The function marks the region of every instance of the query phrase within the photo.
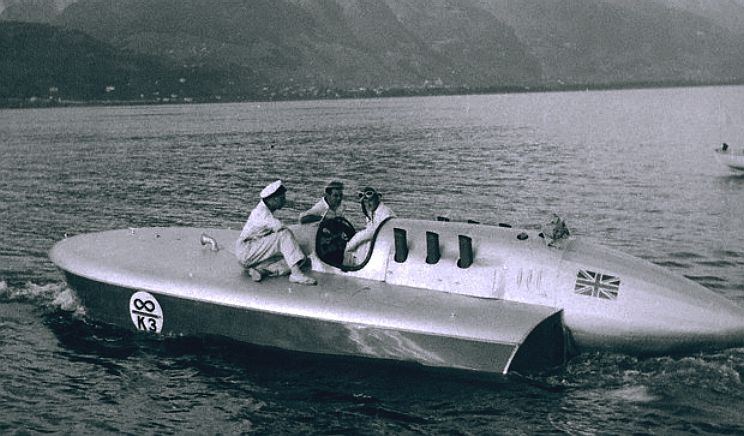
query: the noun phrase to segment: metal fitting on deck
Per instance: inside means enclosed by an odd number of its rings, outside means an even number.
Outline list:
[[[406,229],[394,228],[394,232],[395,254],[394,258],[395,262],[400,263],[405,262],[408,256],[407,234]]]
[[[200,237],[200,242],[202,246],[206,245],[210,245],[210,250],[216,253],[219,249],[217,242],[214,238],[210,236],[205,233],[202,233]]]
[[[473,261],[473,257],[472,238],[464,235],[458,235],[459,243],[459,251],[460,257],[456,264],[460,268],[467,268],[472,265]]]
[[[427,251],[426,264],[435,264],[439,262],[441,256],[439,242],[439,235],[433,232],[427,231],[426,234]]]

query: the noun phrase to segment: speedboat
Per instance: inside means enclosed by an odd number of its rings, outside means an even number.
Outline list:
[[[737,170],[744,170],[744,151],[737,153],[727,149],[725,150],[720,149],[716,149],[715,152],[716,152],[715,156],[718,162],[732,169]]]
[[[410,361],[429,366],[502,374],[515,370],[561,367],[573,354],[588,350],[605,350],[645,355],[698,351],[703,349],[738,346],[744,343],[744,309],[715,292],[649,262],[571,235],[555,242],[536,231],[476,223],[390,218],[379,226],[365,260],[357,265],[343,265],[345,244],[356,230],[346,219],[338,218],[313,224],[289,226],[309,258],[307,273],[318,280],[318,286],[298,286],[279,276],[255,283],[237,262],[233,250],[238,230],[180,227],[123,229],[76,235],[57,242],[50,252],[50,259],[60,268],[91,319],[153,334],[219,336],[258,345],[302,352]]]

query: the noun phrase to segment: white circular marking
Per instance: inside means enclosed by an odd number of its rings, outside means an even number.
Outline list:
[[[162,329],[164,320],[162,310],[160,305],[154,296],[147,292],[142,291],[138,291],[131,296],[129,305],[129,309],[132,321],[138,330],[155,333],[160,333]]]

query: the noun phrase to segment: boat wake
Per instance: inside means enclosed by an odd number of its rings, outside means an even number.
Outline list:
[[[21,286],[9,286],[6,281],[0,281],[0,301],[5,302],[13,302],[28,303],[49,310],[59,310],[70,313],[76,318],[83,318],[85,315],[85,310],[74,291],[64,283],[52,283],[41,285],[29,282]]]

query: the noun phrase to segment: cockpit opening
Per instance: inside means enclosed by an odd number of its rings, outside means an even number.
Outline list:
[[[316,235],[315,250],[319,259],[328,264],[340,268],[343,266],[344,254],[347,242],[357,233],[353,225],[346,219],[342,217],[334,217],[336,218],[322,220],[318,227]]]
[[[344,271],[357,271],[363,268],[367,263],[372,255],[377,238],[380,231],[386,222],[394,217],[389,217],[382,222],[376,230],[372,238],[365,258],[355,264],[351,264],[345,261],[345,253],[347,244],[356,233],[354,226],[346,219],[342,217],[336,217],[331,219],[323,220],[320,223],[316,234],[315,247],[316,254],[320,260],[327,264],[338,268]],[[407,248],[407,237],[403,229],[403,243],[405,246],[405,254],[407,259],[408,246]],[[396,240],[400,237],[396,236]],[[406,261],[405,257],[402,261]]]

